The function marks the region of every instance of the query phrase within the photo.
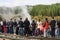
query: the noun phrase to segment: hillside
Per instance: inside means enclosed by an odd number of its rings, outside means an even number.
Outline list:
[[[39,15],[46,16],[60,16],[60,3],[55,3],[57,4],[47,5],[38,5],[32,6],[32,10],[29,11],[32,16],[41,16]]]

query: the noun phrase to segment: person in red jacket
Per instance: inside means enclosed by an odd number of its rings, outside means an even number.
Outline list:
[[[45,18],[46,22],[45,20],[44,29],[44,37],[47,37],[47,32],[49,27],[49,23],[47,18]]]
[[[8,32],[7,31],[6,24],[6,20],[3,21],[4,33]]]

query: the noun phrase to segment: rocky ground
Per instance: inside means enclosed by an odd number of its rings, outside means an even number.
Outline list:
[[[0,33],[0,40],[60,40],[59,38],[54,38],[48,37],[46,38],[38,36],[33,36],[35,37],[31,36],[27,37],[18,35],[9,34],[3,33],[4,34]]]

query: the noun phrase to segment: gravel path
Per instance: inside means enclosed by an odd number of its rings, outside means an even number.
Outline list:
[[[49,37],[51,38],[46,38],[38,36],[35,37],[31,36],[27,37],[18,35],[9,34],[3,33],[4,34],[0,33],[0,40],[60,40],[60,38],[53,38]]]

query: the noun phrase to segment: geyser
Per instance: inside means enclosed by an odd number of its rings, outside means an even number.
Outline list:
[[[9,20],[15,16],[21,16],[23,20],[25,20],[25,18],[28,18],[28,19],[31,22],[31,16],[29,14],[27,9],[27,6],[21,6],[18,8],[19,10],[18,11],[23,10],[21,12],[18,12],[18,14],[15,14],[15,9],[16,7],[13,8],[10,8],[9,7],[7,8],[7,7],[3,7],[0,9],[0,15],[2,15],[3,18],[5,18],[6,20]],[[1,9],[3,9],[1,10]],[[1,12],[2,11],[2,12]]]
[[[22,16],[21,14],[22,17],[24,21],[26,17],[27,19],[28,17],[28,19],[31,23],[31,16],[29,14],[26,6],[21,6],[22,12],[21,11]]]

